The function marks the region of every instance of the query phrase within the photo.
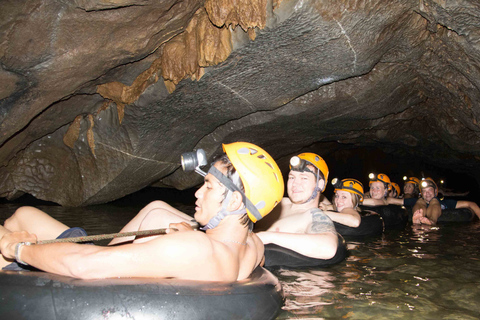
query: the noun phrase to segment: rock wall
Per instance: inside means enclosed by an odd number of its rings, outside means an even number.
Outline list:
[[[11,199],[25,193],[68,206],[78,206],[111,201],[152,184],[183,189],[199,183],[199,178],[179,171],[181,153],[203,147],[209,156],[221,149],[221,143],[245,140],[261,145],[282,164],[292,153],[307,150],[323,155],[344,149],[376,147],[403,159],[420,159],[435,166],[451,167],[480,179],[475,167],[480,159],[479,106],[480,57],[479,45],[480,5],[475,1],[324,1],[174,1],[59,1],[30,0],[25,3],[3,1],[0,22],[0,195]]]

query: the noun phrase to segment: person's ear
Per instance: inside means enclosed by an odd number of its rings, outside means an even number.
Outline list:
[[[318,187],[320,190],[324,190],[325,182],[325,180],[324,179],[320,179],[318,183]]]
[[[232,194],[230,201],[227,208],[228,211],[235,211],[241,209],[243,205],[243,198],[240,192],[236,191],[235,190]]]

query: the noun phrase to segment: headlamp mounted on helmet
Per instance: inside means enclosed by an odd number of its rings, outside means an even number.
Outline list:
[[[360,198],[360,202],[362,202],[364,197],[364,195],[363,184],[359,181],[355,179],[344,179],[340,181],[339,179],[335,178],[331,180],[331,182],[334,187],[334,192],[338,191],[336,190],[341,190],[349,192],[353,194],[357,194]]]
[[[299,172],[310,172],[316,176],[318,175],[308,168],[308,165],[312,165],[313,167],[313,164],[308,161],[304,160],[297,156],[295,156],[290,159],[290,166],[291,170]]]
[[[435,192],[437,190],[437,186],[433,179],[431,178],[427,178],[423,180],[422,181],[420,185],[421,189],[430,187],[434,188]]]
[[[385,184],[385,188],[389,191],[393,188],[392,187],[390,179],[386,174],[381,173],[377,174],[371,173],[369,175],[370,183],[369,181],[369,185],[370,187],[372,183],[378,181],[382,182]]]
[[[405,181],[405,185],[407,183],[411,183],[416,185],[419,186],[420,182],[420,180],[418,178],[414,177],[410,177],[404,176],[403,179]]]

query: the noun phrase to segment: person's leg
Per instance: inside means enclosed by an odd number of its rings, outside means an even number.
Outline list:
[[[430,202],[428,207],[426,211],[425,217],[429,219],[432,223],[432,224],[436,224],[437,221],[441,214],[441,207],[440,203],[438,199],[434,198]],[[421,223],[430,224],[426,222],[428,221],[423,222]]]
[[[425,218],[425,213],[427,208],[426,203],[424,199],[418,199],[413,207],[412,212],[413,212],[412,221],[413,224],[420,224],[422,223],[421,220],[424,216]]]
[[[145,207],[126,225],[122,228],[120,232],[127,232],[163,228],[168,228],[170,223],[175,223],[186,222],[192,224],[191,222],[194,218],[176,209],[162,201],[153,201]],[[132,236],[133,237],[122,237],[113,239],[108,245],[111,245],[133,241],[136,237]]]
[[[5,220],[4,227],[11,232],[24,230],[34,234],[37,236],[38,240],[45,240],[54,239],[67,229],[70,228],[37,208],[25,206],[18,209],[15,212],[11,217]]]
[[[474,212],[477,216],[479,219],[480,217],[480,209],[478,205],[474,202],[470,201],[457,201],[456,207],[454,208],[458,209],[463,208],[467,208]]]
[[[10,260],[6,260],[0,253],[0,269],[1,269],[12,262],[14,261]],[[0,238],[1,238],[6,234],[10,232],[11,232],[4,227],[0,225]]]

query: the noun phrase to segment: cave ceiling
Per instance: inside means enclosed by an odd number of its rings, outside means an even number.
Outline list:
[[[247,140],[266,149],[285,168],[289,156],[300,151],[312,151],[324,155],[344,149],[375,147],[401,159],[416,158],[439,167],[454,168],[480,180],[476,167],[480,159],[480,6],[477,1],[414,0],[384,1],[245,0],[241,1],[199,0],[127,0],[105,1],[100,0],[52,1],[31,0],[26,2],[2,1],[0,19],[0,196],[12,199],[25,193],[66,206],[78,206],[108,202],[151,185],[186,189],[199,183],[201,178],[182,172],[179,161],[181,153],[203,147],[209,157],[221,150],[221,143]]]

